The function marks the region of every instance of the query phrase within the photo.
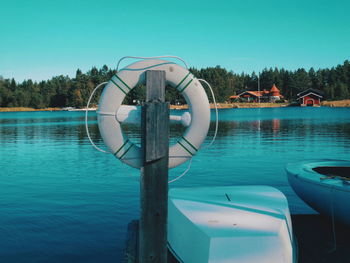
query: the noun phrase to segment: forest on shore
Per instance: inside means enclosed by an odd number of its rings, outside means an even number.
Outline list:
[[[5,79],[0,76],[0,107],[29,107],[33,108],[64,107],[72,107],[81,108],[85,106],[91,93],[96,86],[102,82],[110,80],[116,72],[105,65],[100,69],[94,67],[85,73],[78,69],[74,78],[62,75],[53,77],[49,80],[37,82],[30,80],[25,80],[21,83],[17,82],[13,79]],[[269,90],[273,84],[277,85],[285,99],[291,102],[296,99],[296,95],[300,92],[308,88],[316,89],[322,91],[326,100],[341,100],[350,98],[350,63],[347,59],[344,63],[328,69],[318,69],[310,68],[308,71],[302,68],[293,71],[284,69],[272,68],[265,68],[260,74],[260,90],[266,89]],[[233,72],[219,66],[199,69],[191,68],[190,71],[198,78],[202,78],[208,81],[212,86],[218,102],[223,102],[228,101],[230,96],[238,94],[246,90],[257,90],[258,86],[258,75],[254,72],[250,74],[243,73],[239,74]],[[128,105],[144,99],[144,87],[137,87],[129,93],[124,102]],[[166,94],[166,99],[172,104],[180,104],[184,103],[183,97],[173,88],[168,88]],[[97,104],[98,95],[92,100],[92,104]]]

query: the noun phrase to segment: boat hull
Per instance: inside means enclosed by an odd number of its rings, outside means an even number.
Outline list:
[[[289,183],[298,196],[311,207],[320,213],[334,218],[334,219],[350,226],[350,184],[338,177],[327,176],[327,174],[321,174],[313,169],[334,167],[335,168],[339,167],[343,168],[350,167],[350,161],[330,160],[314,160],[287,164],[286,169]]]
[[[169,247],[180,262],[193,263],[209,262],[214,263],[236,262],[245,263],[251,262],[264,263],[271,263],[294,262],[295,260],[291,220],[287,201],[284,195],[277,189],[266,186],[235,186],[233,187],[185,188],[179,189],[170,189],[169,194],[168,241]]]

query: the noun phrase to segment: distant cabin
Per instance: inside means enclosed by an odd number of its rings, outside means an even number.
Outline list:
[[[275,84],[274,83],[272,87],[269,91],[265,89],[261,91],[245,91],[239,94],[234,96],[230,96],[229,98],[231,102],[238,100],[245,102],[258,102],[260,97],[260,102],[275,102],[283,97],[280,93],[279,89],[277,88]]]
[[[316,107],[321,105],[321,100],[323,97],[323,93],[322,91],[310,88],[298,94],[297,95],[298,98],[297,98],[300,104],[300,106],[316,106]]]

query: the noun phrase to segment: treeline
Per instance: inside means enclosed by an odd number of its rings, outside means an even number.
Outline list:
[[[14,79],[6,79],[0,78],[0,107],[30,107],[35,108],[58,107],[66,107],[70,106],[75,107],[83,107],[86,103],[90,94],[96,85],[100,83],[108,80],[113,76],[115,72],[104,65],[100,70],[94,67],[85,74],[78,69],[74,78],[70,78],[62,75],[54,77],[47,81],[35,82],[31,80],[26,80],[21,83],[16,83]]]
[[[28,80],[18,83],[13,79],[5,79],[0,76],[0,107],[30,107],[35,108],[58,107],[84,107],[89,97],[95,86],[102,82],[107,81],[115,74],[115,70],[103,66],[100,70],[95,67],[85,73],[78,69],[74,78],[62,75],[54,77],[47,81],[35,82]],[[270,89],[274,83],[277,85],[285,99],[293,101],[298,93],[308,88],[313,88],[323,91],[324,95],[324,99],[331,100],[350,99],[350,63],[347,59],[343,64],[329,69],[320,69],[316,71],[312,68],[307,71],[302,68],[293,71],[275,68],[265,69],[260,73],[260,89]],[[258,84],[258,76],[256,73],[248,74],[237,74],[232,72],[218,66],[200,69],[192,68],[189,70],[198,78],[202,78],[208,81],[212,86],[218,102],[226,102],[231,95],[235,95],[245,90],[257,90]],[[144,100],[144,87],[137,87],[129,93],[124,103],[131,104]],[[174,89],[167,89],[166,97],[172,104],[179,103],[184,103],[183,97]],[[91,103],[97,104],[97,95]]]

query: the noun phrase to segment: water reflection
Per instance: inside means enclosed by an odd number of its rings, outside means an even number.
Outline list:
[[[37,140],[48,140],[63,141],[78,140],[79,144],[87,144],[87,138],[85,124],[85,118],[82,112],[79,114],[75,113],[71,116],[64,111],[59,117],[56,117],[57,113],[46,113],[49,114],[54,114],[53,118],[46,117],[44,118],[38,117],[33,113],[25,118],[0,118],[0,144],[16,143],[25,141],[28,143],[37,143]],[[89,129],[90,135],[93,141],[98,144],[102,144],[102,139],[99,132],[96,114],[90,114],[91,115],[88,119]],[[130,139],[132,141],[138,145],[140,145],[140,125],[128,124],[126,125],[122,124],[123,131]],[[171,143],[175,143],[177,139],[181,136],[185,129],[181,124],[172,124],[170,126],[170,131]]]
[[[317,137],[324,137],[342,139],[350,139],[350,121],[346,123],[316,123],[318,122],[311,123],[302,119],[290,121],[292,120],[271,119],[273,120],[240,121],[223,121],[219,122],[219,127],[218,136],[234,136],[234,134],[255,134],[266,138],[279,137],[282,139],[288,139],[293,138],[298,140],[315,137],[317,141]]]
[[[2,195],[0,199],[0,257],[5,254],[5,260],[14,257],[13,262],[38,262],[37,258],[43,257],[39,262],[69,262],[57,256],[70,253],[72,247],[79,248],[74,256],[75,261],[87,262],[89,253],[96,255],[104,262],[120,262],[127,222],[139,216],[139,185],[136,179],[139,171],[122,164],[111,155],[102,155],[91,147],[86,135],[83,112],[31,112],[29,113],[0,113],[0,191]],[[328,158],[345,159],[350,157],[350,109],[321,108],[315,109],[289,109],[238,109],[220,110],[220,119],[217,139],[211,148],[202,150],[194,157],[189,174],[169,187],[182,187],[226,185],[263,184],[278,187],[287,195],[293,213],[311,212],[294,194],[288,185],[284,170],[286,162],[302,160],[308,158]],[[89,126],[91,137],[98,146],[105,148],[101,139],[96,120],[96,113],[90,113]],[[122,125],[125,132],[136,144],[140,137],[140,127],[136,125]],[[185,128],[178,124],[171,124],[170,129],[171,142],[174,143],[183,133]],[[186,169],[186,165],[170,170],[171,176],[178,176]],[[208,144],[214,132],[214,122],[212,122],[207,141],[203,144]],[[17,258],[28,252],[33,258]],[[59,247],[60,253],[55,253]],[[175,114],[182,114],[181,110]]]
[[[343,121],[344,118],[338,121],[323,119],[317,119],[303,118],[300,114],[298,118],[289,119],[287,115],[282,118],[276,118],[266,119],[266,116],[260,119],[248,120],[252,118],[249,114],[246,121],[242,116],[234,117],[230,111],[229,115],[234,118],[228,119],[225,112],[221,112],[220,116],[223,121],[219,121],[218,137],[233,137],[241,135],[247,136],[247,138],[258,137],[264,140],[270,139],[291,140],[319,140],[323,138],[330,140],[337,140],[347,146],[346,143],[350,138],[350,121]],[[35,113],[25,114],[25,116],[17,116],[20,114],[16,114],[9,116],[0,114],[0,144],[7,144],[20,142],[32,143],[44,140],[57,140],[62,141],[77,140],[79,144],[87,144],[87,139],[85,129],[83,113],[55,112],[47,113]],[[92,139],[98,144],[102,143],[96,120],[96,113],[90,113],[89,122],[89,128]],[[123,125],[124,132],[136,143],[140,144],[140,125]],[[185,129],[181,124],[172,124],[170,127],[170,134],[172,143],[181,136]],[[210,126],[213,130],[214,123]]]

